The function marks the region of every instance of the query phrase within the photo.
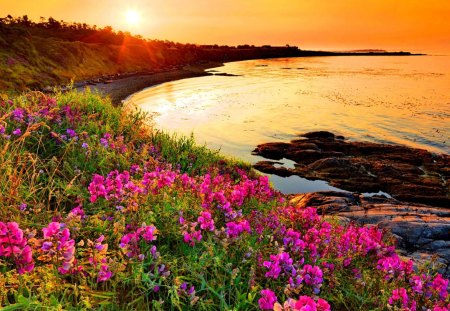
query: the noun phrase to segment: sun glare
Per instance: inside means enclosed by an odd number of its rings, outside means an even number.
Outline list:
[[[140,14],[135,10],[129,9],[126,13],[125,15],[126,21],[129,26],[135,26],[139,24],[140,20]]]

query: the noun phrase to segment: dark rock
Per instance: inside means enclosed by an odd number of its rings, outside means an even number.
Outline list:
[[[233,77],[242,76],[240,75],[233,74],[227,73],[222,73],[218,72],[220,73],[215,73],[212,75],[218,76],[222,76]]]
[[[405,255],[421,261],[437,256],[437,261],[442,265],[440,272],[450,276],[450,208],[438,208],[415,203],[406,203],[393,199],[374,197],[365,197],[361,195],[344,192],[323,191],[319,192],[295,195],[290,201],[291,205],[301,208],[310,206],[318,208],[318,212],[325,215],[335,217],[345,225],[353,221],[363,225],[376,225],[381,228],[387,229],[397,240],[397,246],[401,248]]]
[[[276,167],[275,164],[279,164],[281,165],[284,163],[269,161],[260,161],[253,167],[260,171],[264,171],[270,174],[272,174],[283,177],[288,177],[293,175],[294,173],[292,172],[288,169],[282,166],[280,167]]]
[[[257,147],[253,152],[253,154],[258,155],[259,155],[266,158],[275,160],[279,160],[283,158],[286,151],[286,149],[290,147],[290,143],[266,143],[268,144],[258,145]]]
[[[309,132],[298,136],[303,137],[311,139],[315,138],[324,139],[334,139],[335,137],[336,136],[332,133],[327,131],[317,131],[313,132]]]
[[[286,169],[273,168],[269,162],[255,164],[255,168],[265,173],[278,174],[278,171],[283,176],[296,175],[310,179],[320,179],[328,181],[332,186],[351,191],[364,192],[377,192],[381,190],[400,200],[444,207],[450,207],[450,156],[433,154],[425,150],[411,148],[403,146],[362,142],[351,142],[339,139],[332,133],[324,131],[319,131],[299,135],[306,138],[293,140],[289,143],[270,143],[259,145],[252,153],[273,160],[286,158],[296,162],[294,168]]]

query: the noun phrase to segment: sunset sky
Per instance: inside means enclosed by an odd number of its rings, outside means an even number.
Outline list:
[[[417,52],[450,53],[450,1],[446,0],[274,0],[225,0],[221,1],[207,0],[35,0],[0,0],[0,16],[10,15],[17,16],[26,14],[34,20],[38,20],[40,16],[47,17],[51,16],[59,20],[84,22],[101,26],[110,25],[117,29],[127,30],[151,38],[203,44],[247,44],[297,45],[301,48],[337,50],[377,48],[393,50],[406,50]],[[141,18],[133,25],[127,22],[126,15],[127,10],[135,10]]]

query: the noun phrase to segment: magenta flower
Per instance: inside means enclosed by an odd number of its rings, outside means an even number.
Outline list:
[[[73,138],[77,136],[76,132],[72,129],[68,128],[66,131],[69,136],[69,137]]]
[[[34,262],[32,256],[32,252],[31,248],[27,243],[27,239],[23,235],[23,231],[21,230],[16,222],[10,222],[6,223],[0,222],[0,256],[7,257],[11,258],[16,266],[18,273],[21,274],[32,271],[34,267]]]
[[[280,274],[284,274],[296,276],[296,270],[293,265],[293,260],[288,253],[283,252],[276,255],[270,255],[270,261],[264,261],[263,266],[270,270],[264,275],[267,277],[277,279]]]
[[[302,270],[302,276],[304,281],[307,285],[311,285],[313,288],[313,293],[317,295],[320,291],[320,287],[322,286],[323,278],[323,274],[321,269],[317,266],[305,265]]]
[[[409,298],[407,292],[405,288],[401,288],[393,290],[391,297],[388,299],[388,303],[391,305],[395,305],[397,303],[395,302],[400,302],[400,304],[402,308],[410,310],[409,305]]]
[[[269,289],[265,289],[260,292],[262,297],[258,300],[258,303],[261,310],[273,310],[274,305],[277,301],[277,298],[274,292]]]
[[[127,234],[122,237],[119,246],[127,251],[126,255],[130,258],[137,258],[142,261],[145,257],[145,256],[141,251],[139,244],[141,237],[145,242],[150,242],[156,240],[156,236],[157,230],[155,226],[151,225],[150,226],[142,225],[143,226]]]
[[[11,119],[18,122],[22,122],[24,120],[25,114],[25,110],[21,108],[16,108],[16,109],[12,111],[11,115]]]
[[[403,277],[410,274],[413,270],[413,262],[410,260],[406,261],[402,261],[398,255],[394,253],[390,256],[381,258],[378,262],[377,268],[385,273],[385,279],[388,280],[395,277]]]
[[[68,228],[66,228],[64,223],[52,222],[47,227],[42,229],[44,236],[44,241],[41,248],[41,251],[49,256],[54,258],[60,265],[58,269],[60,273],[65,274],[70,273],[74,263],[75,247],[75,241],[72,239],[70,239],[70,232]]]
[[[78,218],[79,220],[83,220],[87,218],[87,217],[85,214],[84,210],[83,210],[81,205],[78,206],[72,209],[69,213],[67,217],[67,219]]]
[[[326,300],[320,298],[316,301],[308,296],[300,296],[298,300],[294,303],[294,310],[303,311],[329,311],[331,310],[330,306]]]
[[[447,279],[442,278],[442,276],[441,274],[437,274],[437,275],[433,281],[432,283],[432,287],[438,294],[441,300],[445,300],[447,298],[448,294],[448,290],[449,280]]]
[[[151,225],[152,226],[144,226],[142,229],[141,235],[144,240],[148,242],[155,241],[156,239],[156,231],[157,231],[155,226]]]
[[[215,227],[214,225],[214,221],[212,218],[210,213],[205,211],[203,212],[201,212],[201,216],[198,217],[198,223],[200,224],[200,228],[204,230],[210,231],[214,231]]]
[[[99,273],[98,271],[97,283],[104,282],[110,279],[111,278],[113,274],[112,273],[109,269],[109,267],[106,263],[106,258],[104,258],[101,263]]]
[[[251,231],[250,225],[248,221],[244,219],[237,222],[234,222],[234,221],[226,223],[226,230],[228,237],[232,238],[236,237],[240,235],[244,232],[246,232],[250,233]]]
[[[195,244],[195,241],[201,241],[202,239],[201,229],[190,233],[186,232],[183,233],[183,238],[184,242],[192,246],[196,245]]]

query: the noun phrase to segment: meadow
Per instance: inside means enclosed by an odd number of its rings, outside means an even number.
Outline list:
[[[427,265],[418,266],[397,254],[392,237],[378,228],[339,223],[339,219],[323,215],[314,208],[299,209],[289,205],[289,200],[271,187],[266,176],[259,176],[248,164],[221,156],[218,152],[196,145],[193,137],[173,137],[149,126],[146,115],[138,111],[113,106],[108,99],[95,94],[70,91],[49,96],[36,91],[9,98],[5,94],[0,101],[0,304],[3,310],[364,310],[448,310],[450,303],[447,290],[449,282]]]

